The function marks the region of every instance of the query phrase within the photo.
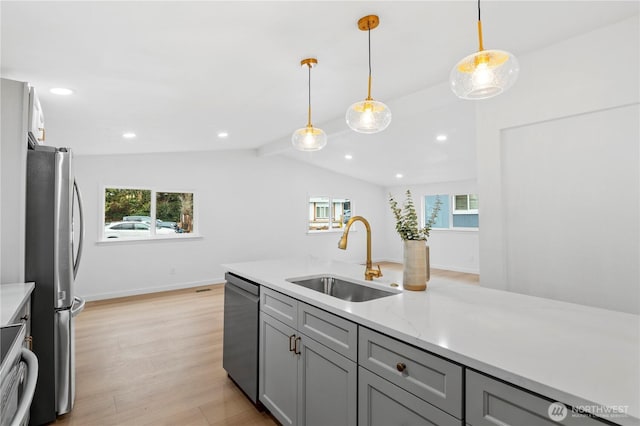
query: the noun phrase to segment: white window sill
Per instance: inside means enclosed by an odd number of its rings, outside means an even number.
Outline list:
[[[124,244],[131,243],[145,243],[149,242],[151,243],[159,241],[165,242],[170,241],[176,241],[195,240],[204,238],[198,234],[178,234],[176,235],[162,235],[153,237],[143,238],[114,238],[104,239],[96,241],[96,245]]]
[[[343,227],[344,228],[339,228],[328,230],[324,230],[312,231],[310,230],[306,231],[307,235],[317,235],[330,234],[334,234],[343,233],[345,228]],[[352,232],[358,232],[355,228],[349,231]]]
[[[478,232],[480,228],[473,228],[469,227],[465,228],[461,227],[457,227],[455,228],[433,228],[429,231],[432,232]]]

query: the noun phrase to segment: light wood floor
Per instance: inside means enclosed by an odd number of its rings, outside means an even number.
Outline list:
[[[84,311],[76,320],[76,402],[72,412],[59,418],[53,425],[105,426],[110,425],[169,425],[173,426],[274,425],[278,424],[268,414],[257,410],[228,377],[222,366],[223,304],[224,291],[222,284],[205,287],[88,303]],[[444,276],[471,283],[478,283],[477,275],[456,273],[432,269],[432,276]],[[384,263],[382,269],[396,269],[397,264]]]
[[[90,303],[76,321],[76,403],[72,412],[59,418],[54,424],[91,426],[114,425],[216,425],[275,425],[276,423],[268,414],[260,413],[231,381],[222,367],[223,303],[223,285],[206,286],[210,291],[198,292],[192,289]]]
[[[468,273],[452,271],[440,269],[431,268],[430,273],[432,277],[441,277],[451,279],[462,282],[473,284],[479,284],[479,275],[477,274]],[[383,272],[386,270],[402,271],[402,267],[403,267],[401,263],[387,262],[379,262],[374,265],[380,265]]]

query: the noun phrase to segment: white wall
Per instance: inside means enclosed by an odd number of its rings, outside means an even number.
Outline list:
[[[77,280],[77,293],[90,299],[96,299],[222,282],[225,270],[219,265],[224,263],[272,258],[310,255],[352,262],[364,262],[366,255],[365,235],[360,223],[355,224],[348,249],[343,251],[336,248],[340,233],[306,235],[308,195],[329,195],[353,198],[354,212],[370,220],[373,231],[373,255],[382,254],[385,247],[384,234],[380,231],[386,224],[384,190],[380,187],[281,157],[257,157],[253,151],[213,152],[112,156],[77,156],[75,165],[77,178],[84,197],[86,224],[86,246]],[[101,218],[103,188],[110,185],[194,191],[196,195],[196,218],[202,238],[189,240],[103,243],[97,242]]]
[[[478,103],[477,120],[478,183],[482,210],[482,224],[480,228],[480,249],[481,285],[640,314],[639,240],[640,200],[638,137],[639,67],[639,23],[638,16],[520,57],[521,73],[516,85],[502,96]]]
[[[430,249],[430,259],[431,267],[455,271],[473,273],[479,273],[479,239],[477,230],[444,230],[432,229],[428,241]],[[425,195],[446,194],[457,194],[478,193],[478,188],[476,180],[467,180],[463,181],[435,183],[426,185],[418,185],[398,186],[386,189],[385,194],[391,193],[400,204],[404,203],[406,190],[410,190],[420,218],[424,217],[424,204],[423,199]],[[388,244],[388,260],[402,263],[403,255],[403,248],[402,241],[395,230],[395,220],[387,203],[386,215],[387,223],[385,227]],[[480,200],[481,208],[482,213],[482,200]]]

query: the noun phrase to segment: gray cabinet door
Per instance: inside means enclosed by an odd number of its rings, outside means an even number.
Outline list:
[[[307,304],[300,302],[298,305],[298,322],[297,329],[302,333],[329,348],[353,361],[357,361],[358,329],[357,324],[340,317]]]
[[[297,328],[297,322],[298,302],[297,300],[283,294],[270,289],[264,286],[261,286],[260,297],[260,310],[268,314],[272,317],[294,328]]]
[[[458,418],[463,419],[463,367],[444,359],[364,327],[359,326],[359,364],[369,370],[435,406]]]
[[[359,426],[432,426],[436,425],[443,426],[461,426],[463,422],[401,388],[359,366],[358,396]]]
[[[332,350],[306,336],[303,334],[299,346],[300,358],[298,366],[298,418],[300,426],[355,426],[357,422],[357,364]]]
[[[296,425],[297,403],[297,367],[298,357],[294,352],[289,350],[291,340],[295,339],[296,330],[260,311],[260,362],[259,399],[282,425]]]
[[[571,409],[558,403],[520,389],[471,370],[467,368],[466,375],[466,420],[468,424],[475,426],[517,426],[521,425],[534,426],[555,426],[559,425],[576,426],[601,426],[605,424],[594,418],[571,412]]]

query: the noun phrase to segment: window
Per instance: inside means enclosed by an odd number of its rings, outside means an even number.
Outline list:
[[[454,209],[453,214],[478,214],[478,196],[475,194],[465,194],[463,195],[454,195]]]
[[[475,228],[479,228],[479,199],[477,194],[459,194],[450,196],[449,194],[441,194],[437,195],[427,195],[424,199],[424,214],[423,223],[426,223],[432,212],[438,196],[442,202],[441,207],[435,223],[431,229],[448,229]]]
[[[349,199],[332,199],[332,229],[342,228],[351,217],[351,203]]]
[[[118,239],[122,238],[137,239],[176,236],[180,234],[190,234],[194,232],[194,194],[190,192],[162,192],[149,189],[119,188],[110,187],[104,189],[104,211],[103,222],[104,226],[103,239]]]
[[[328,231],[342,228],[351,217],[351,203],[350,199],[342,198],[335,198],[324,196],[309,197],[308,231]]]
[[[448,229],[450,224],[449,218],[450,214],[449,197],[447,194],[441,194],[439,195],[430,195],[425,197],[425,209],[424,224],[430,218],[434,208],[438,199],[440,199],[441,203],[440,210],[436,217],[436,221],[432,227],[432,229]]]

